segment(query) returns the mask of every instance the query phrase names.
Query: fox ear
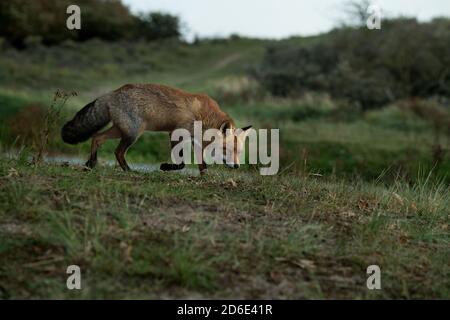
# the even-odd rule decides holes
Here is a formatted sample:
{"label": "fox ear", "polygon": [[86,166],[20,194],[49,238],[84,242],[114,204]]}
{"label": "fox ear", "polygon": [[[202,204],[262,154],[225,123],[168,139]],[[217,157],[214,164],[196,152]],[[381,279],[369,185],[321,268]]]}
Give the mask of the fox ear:
{"label": "fox ear", "polygon": [[247,127],[240,128],[237,130],[239,135],[243,137],[246,137],[247,136],[249,132],[248,133],[248,129],[249,129],[253,126],[249,125],[251,126],[245,126]]}
{"label": "fox ear", "polygon": [[226,131],[227,129],[231,129],[231,123],[229,121],[225,121],[224,124],[223,122],[219,129],[222,133],[224,135],[226,135]]}

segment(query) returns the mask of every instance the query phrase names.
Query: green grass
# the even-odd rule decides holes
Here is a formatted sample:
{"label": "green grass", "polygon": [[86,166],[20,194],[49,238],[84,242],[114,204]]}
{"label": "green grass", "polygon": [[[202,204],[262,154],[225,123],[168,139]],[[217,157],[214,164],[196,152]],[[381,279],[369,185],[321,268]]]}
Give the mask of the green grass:
{"label": "green grass", "polygon": [[190,90],[197,90],[207,92],[211,91],[213,81],[227,75],[234,75],[245,72],[247,68],[257,63],[262,55],[266,41],[246,39],[238,39],[229,41],[205,42],[195,45],[166,42],[158,43],[131,43],[125,42],[109,43],[93,40],[82,43],[68,43],[64,45],[50,47],[40,46],[21,51],[10,48],[3,51],[0,57],[0,68],[4,71],[0,77],[0,87],[4,90],[10,90],[26,95],[52,95],[57,88],[68,91],[77,90],[86,104],[97,95],[126,83],[145,82],[167,83]]}
{"label": "green grass", "polygon": [[[350,184],[332,179],[285,174],[271,177],[262,177],[255,173],[212,168],[206,176],[198,177],[174,173],[123,173],[117,169],[100,167],[92,171],[84,171],[81,167],[48,165],[35,167],[2,158],[0,165],[0,259],[0,278],[2,298],[193,298],[449,298],[449,240],[448,232],[450,199],[448,187],[423,178],[420,183],[409,186],[402,182],[387,186],[357,180]],[[83,291],[70,291],[65,288],[65,269],[70,263],[81,266]],[[382,291],[370,291],[365,287],[366,269],[369,264],[379,264],[382,271]],[[233,179],[237,187],[227,180]]]}

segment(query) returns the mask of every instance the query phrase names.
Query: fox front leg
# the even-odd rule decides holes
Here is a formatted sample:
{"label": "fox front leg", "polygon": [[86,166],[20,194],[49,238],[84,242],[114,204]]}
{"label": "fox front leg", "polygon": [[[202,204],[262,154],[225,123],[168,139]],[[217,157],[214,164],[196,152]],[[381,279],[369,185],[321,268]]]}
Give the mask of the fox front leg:
{"label": "fox front leg", "polygon": [[[160,170],[165,171],[171,171],[180,170],[184,168],[186,163],[182,162],[178,164],[172,163],[162,163],[160,166]],[[171,141],[173,140],[170,141],[171,145],[171,152],[175,146],[176,146],[178,142],[176,141]],[[180,153],[180,157],[183,158],[183,150],[181,150]],[[169,139],[171,135],[172,134],[169,134]]]}
{"label": "fox front leg", "polygon": [[194,151],[196,154],[196,158],[198,162],[198,166],[200,173],[200,175],[202,175],[206,174],[207,170],[207,166],[205,162],[203,157],[204,153],[204,150],[206,146],[204,141],[202,141],[200,149],[197,145],[197,149],[194,142]]}
{"label": "fox front leg", "polygon": [[202,175],[206,174],[207,170],[207,166],[206,163],[202,162],[202,163],[198,165],[200,173],[200,175]]}

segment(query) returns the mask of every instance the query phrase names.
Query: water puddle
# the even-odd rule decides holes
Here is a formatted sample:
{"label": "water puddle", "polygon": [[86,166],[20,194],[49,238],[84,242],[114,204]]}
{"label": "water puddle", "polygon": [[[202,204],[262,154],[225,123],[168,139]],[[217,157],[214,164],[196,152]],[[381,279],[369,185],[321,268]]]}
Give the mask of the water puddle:
{"label": "water puddle", "polygon": [[[62,155],[56,155],[52,156],[44,156],[44,163],[55,164],[64,164],[84,166],[86,159],[74,156]],[[142,172],[152,172],[159,171],[160,164],[133,163],[129,162],[129,166],[133,171]],[[185,168],[181,170],[173,171],[176,172],[181,173],[189,175],[199,175],[199,171],[193,168]],[[116,161],[110,160],[101,160],[98,165],[105,165],[111,167],[116,166]],[[17,154],[8,153],[5,157],[12,158],[16,158]]]}

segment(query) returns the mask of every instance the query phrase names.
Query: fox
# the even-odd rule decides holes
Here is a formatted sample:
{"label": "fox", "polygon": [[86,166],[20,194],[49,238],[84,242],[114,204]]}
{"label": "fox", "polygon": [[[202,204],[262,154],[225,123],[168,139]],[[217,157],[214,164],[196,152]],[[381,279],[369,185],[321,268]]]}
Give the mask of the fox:
{"label": "fox", "polygon": [[[115,151],[115,156],[120,167],[125,171],[129,172],[130,168],[125,158],[127,151],[145,131],[164,132],[169,132],[169,138],[175,129],[186,129],[193,135],[194,121],[201,121],[204,129],[219,129],[219,136],[213,141],[223,152],[223,163],[229,167],[236,169],[240,167],[239,157],[242,151],[247,130],[253,126],[237,128],[232,118],[222,110],[217,102],[206,94],[191,93],[177,88],[158,84],[125,84],[119,88],[103,95],[89,103],[76,113],[74,117],[61,128],[61,137],[64,142],[70,144],[77,144],[92,138],[89,158],[85,165],[90,168],[94,168],[97,163],[97,153],[102,144],[111,139],[121,139]],[[163,163],[159,166],[161,171],[182,170],[185,166],[185,162],[179,163]],[[202,157],[198,165],[201,176],[206,172],[207,166]],[[202,140],[201,145],[202,156],[206,145]],[[171,141],[171,150],[178,143]],[[101,131],[110,123],[112,124],[108,129]]]}

